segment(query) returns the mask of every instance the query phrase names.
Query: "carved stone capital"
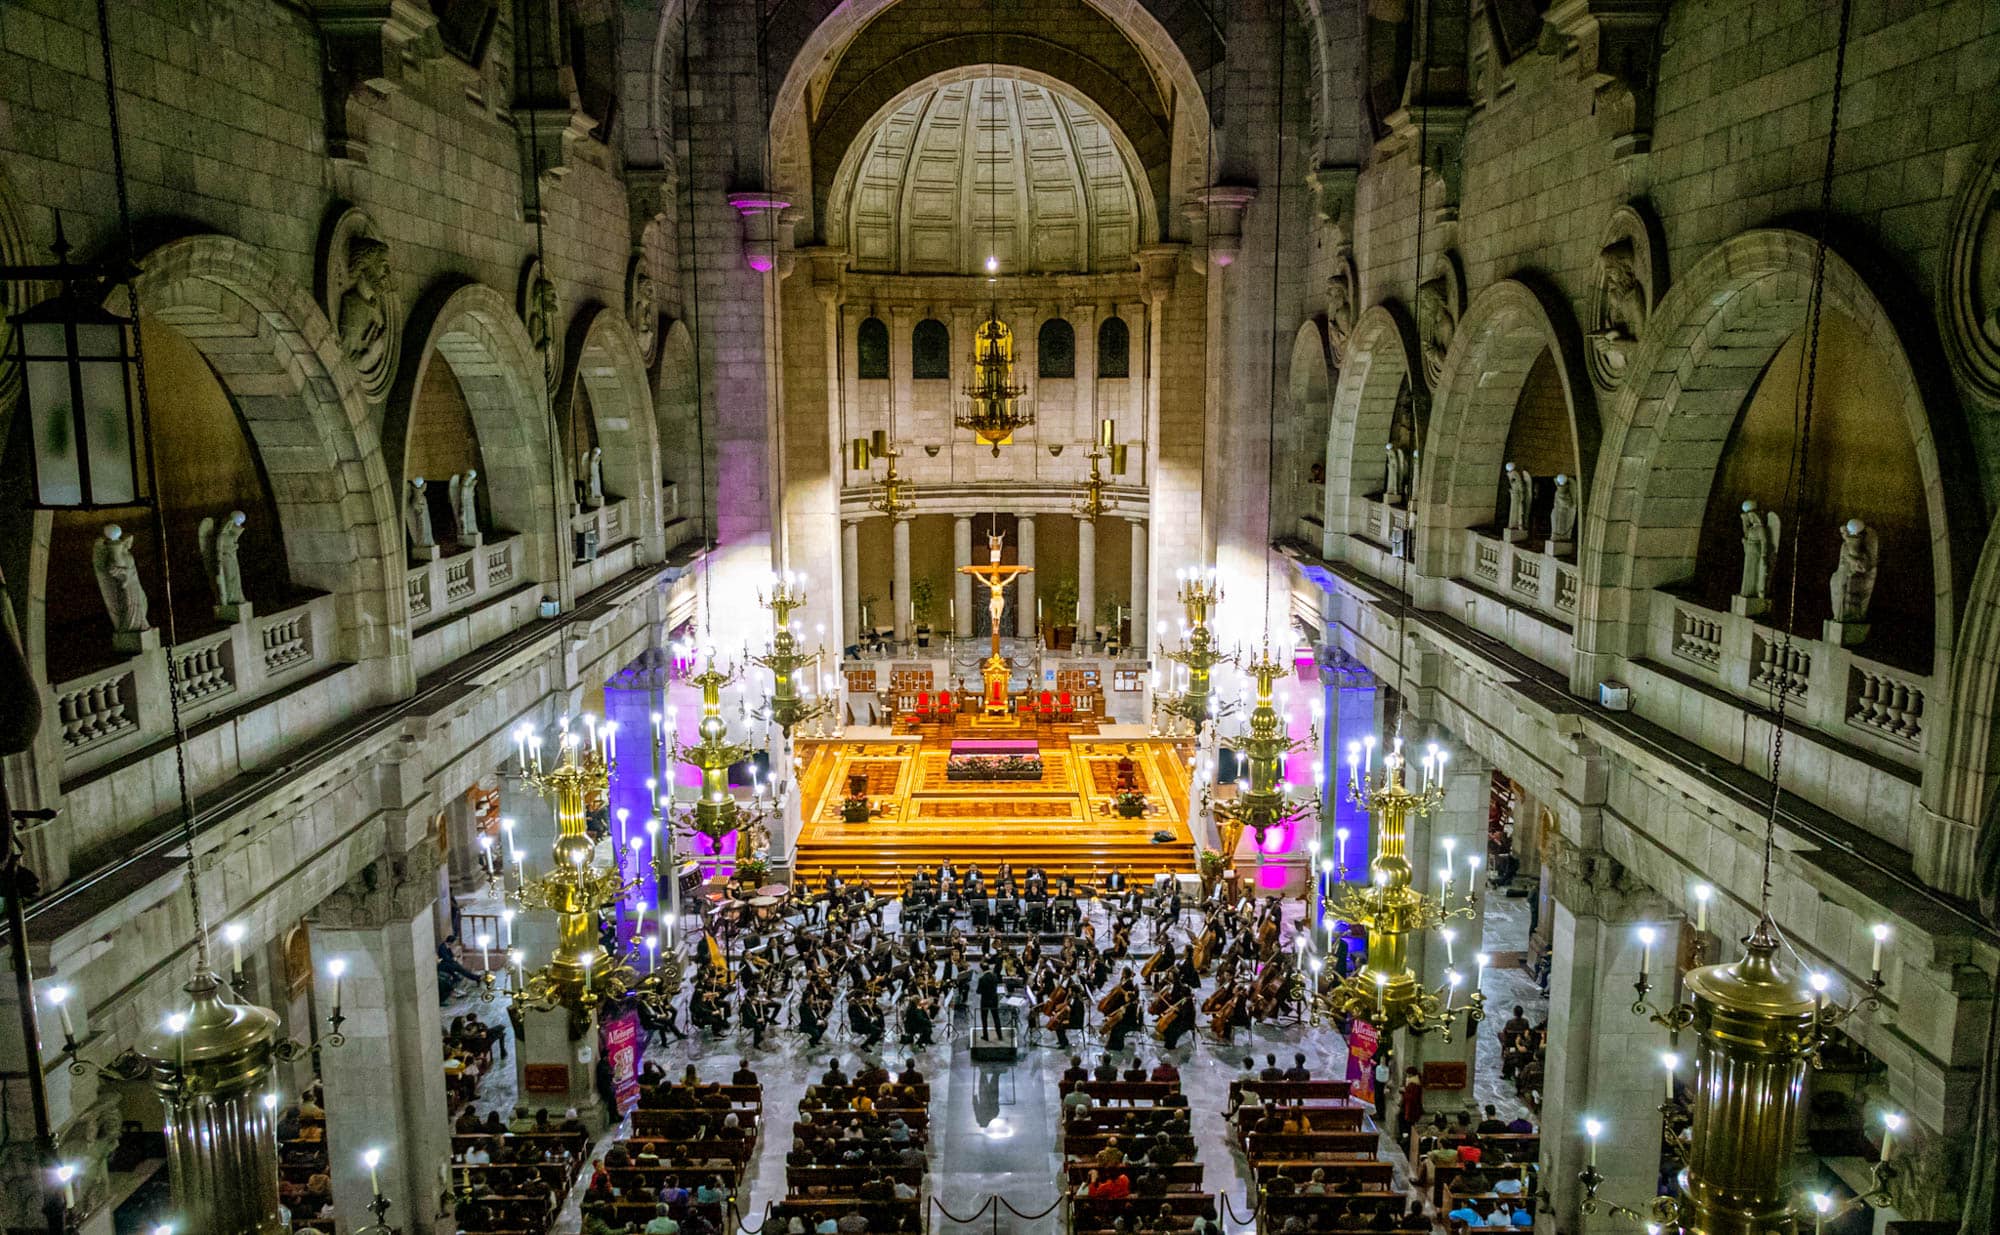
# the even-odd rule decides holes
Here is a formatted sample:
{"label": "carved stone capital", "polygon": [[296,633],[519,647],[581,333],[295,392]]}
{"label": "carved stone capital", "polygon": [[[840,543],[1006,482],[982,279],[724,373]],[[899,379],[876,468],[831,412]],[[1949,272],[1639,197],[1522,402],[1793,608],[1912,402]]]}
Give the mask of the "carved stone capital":
{"label": "carved stone capital", "polygon": [[1556,0],[1545,14],[1545,32],[1573,62],[1576,75],[1595,90],[1595,114],[1612,143],[1614,158],[1648,152],[1651,144],[1658,71],[1660,37],[1669,0]]}
{"label": "carved stone capital", "polygon": [[1142,286],[1147,299],[1156,305],[1172,292],[1185,246],[1174,244],[1149,246],[1141,249],[1136,256],[1141,272]]}
{"label": "carved stone capital", "polygon": [[429,911],[437,897],[440,856],[436,844],[426,840],[401,853],[387,854],[371,863],[320,904],[311,917],[318,925],[331,929],[366,929],[412,919]]}
{"label": "carved stone capital", "polygon": [[1248,185],[1216,185],[1193,192],[1185,208],[1190,221],[1202,225],[1210,260],[1219,267],[1226,267],[1232,264],[1240,250],[1244,214],[1258,195],[1257,187]]}
{"label": "carved stone capital", "polygon": [[839,304],[844,297],[843,276],[849,262],[849,253],[843,246],[821,245],[802,250],[800,254],[806,258],[814,291],[825,305]]}
{"label": "carved stone capital", "polygon": [[1342,229],[1344,244],[1350,237],[1359,167],[1350,164],[1318,167],[1309,173],[1307,179],[1316,216],[1321,223]]}
{"label": "carved stone capital", "polygon": [[322,37],[325,52],[322,79],[328,156],[364,165],[367,161],[368,142],[365,121],[368,108],[396,90],[425,61],[444,53],[434,12],[420,0],[311,0],[311,16]]}
{"label": "carved stone capital", "polygon": [[651,226],[664,222],[678,191],[678,169],[670,162],[663,166],[625,167],[630,229],[636,246]]}
{"label": "carved stone capital", "polygon": [[1471,109],[1461,101],[1443,104],[1408,102],[1386,119],[1390,132],[1380,148],[1384,155],[1421,151],[1426,174],[1425,189],[1429,189],[1429,177],[1436,177],[1442,192],[1436,205],[1441,222],[1455,221],[1462,197],[1465,132]]}
{"label": "carved stone capital", "polygon": [[1554,899],[1577,916],[1597,917],[1612,922],[1633,922],[1648,918],[1665,918],[1669,908],[1658,894],[1604,850],[1580,846],[1553,831],[1545,839],[1544,853]]}

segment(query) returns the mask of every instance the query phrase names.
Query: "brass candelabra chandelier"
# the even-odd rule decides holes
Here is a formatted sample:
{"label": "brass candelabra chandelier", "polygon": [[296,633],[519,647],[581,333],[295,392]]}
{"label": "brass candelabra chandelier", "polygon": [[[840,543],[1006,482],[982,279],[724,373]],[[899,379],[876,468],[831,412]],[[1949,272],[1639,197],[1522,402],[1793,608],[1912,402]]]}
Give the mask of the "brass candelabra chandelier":
{"label": "brass candelabra chandelier", "polygon": [[1274,700],[1274,683],[1285,671],[1282,664],[1272,660],[1267,645],[1246,671],[1256,680],[1256,701],[1246,731],[1237,744],[1244,750],[1248,766],[1247,776],[1235,799],[1213,802],[1212,809],[1221,830],[1221,853],[1233,855],[1246,827],[1254,832],[1261,848],[1268,830],[1290,822],[1314,810],[1316,801],[1295,797],[1282,775],[1284,757],[1296,751],[1318,747],[1317,726],[1305,740],[1290,738]]}
{"label": "brass candelabra chandelier", "polygon": [[1127,470],[1127,445],[1114,442],[1115,422],[1106,418],[1099,421],[1097,435],[1087,456],[1090,462],[1090,473],[1084,484],[1082,497],[1072,505],[1073,514],[1080,520],[1096,520],[1108,511],[1105,494],[1108,483],[1101,471],[1101,464],[1109,459],[1111,476],[1123,476]]}
{"label": "brass candelabra chandelier", "polygon": [[[766,591],[759,591],[758,600],[773,615],[774,627],[771,652],[751,659],[772,674],[772,692],[766,704],[756,712],[758,719],[778,726],[789,737],[798,724],[823,720],[832,709],[832,700],[826,696],[810,697],[811,674],[824,658],[824,648],[807,653],[800,652],[790,621],[791,614],[807,604],[804,576],[789,571],[768,575]],[[807,692],[800,691],[800,675],[806,675]]]}
{"label": "brass candelabra chandelier", "polygon": [[1156,731],[1171,731],[1184,722],[1189,731],[1198,733],[1202,725],[1223,711],[1212,701],[1212,670],[1219,665],[1235,663],[1235,654],[1222,651],[1217,645],[1208,619],[1224,597],[1215,569],[1205,571],[1183,569],[1177,572],[1179,583],[1178,598],[1183,607],[1187,629],[1182,648],[1162,651],[1165,659],[1183,667],[1186,676],[1178,689],[1155,694]]}
{"label": "brass candelabra chandelier", "polygon": [[1034,425],[1034,412],[1020,403],[1027,388],[1014,380],[1014,348],[1012,331],[994,312],[975,331],[972,382],[964,389],[969,403],[955,418],[956,426],[971,431],[978,442],[991,448],[993,456],[998,458],[1001,446],[1009,444],[1015,431]]}
{"label": "brass candelabra chandelier", "polygon": [[[1347,886],[1327,914],[1363,926],[1368,940],[1366,963],[1345,977],[1323,970],[1311,1005],[1315,1019],[1340,1015],[1368,1020],[1384,1035],[1399,1030],[1420,1034],[1438,1030],[1443,1041],[1451,1042],[1457,1018],[1464,1016],[1468,1031],[1485,1017],[1481,980],[1488,957],[1478,953],[1472,989],[1462,1004],[1457,995],[1464,981],[1451,950],[1455,934],[1447,928],[1439,932],[1447,951],[1445,981],[1435,989],[1427,988],[1416,975],[1410,957],[1412,937],[1442,928],[1453,919],[1472,919],[1478,915],[1478,856],[1469,856],[1467,886],[1463,895],[1455,894],[1452,870],[1455,842],[1447,841],[1444,885],[1434,897],[1413,888],[1407,846],[1410,820],[1430,816],[1444,800],[1443,777],[1449,754],[1432,744],[1420,763],[1422,778],[1414,789],[1406,781],[1407,764],[1400,737],[1382,754],[1382,772],[1375,772],[1375,741],[1372,737],[1349,745],[1349,799],[1373,819],[1377,845],[1367,884]],[[1345,882],[1347,871],[1344,848],[1334,874]]]}
{"label": "brass candelabra chandelier", "polygon": [[914,504],[907,481],[897,472],[897,461],[903,453],[898,445],[891,441],[886,431],[877,429],[865,437],[857,437],[850,440],[850,464],[855,471],[869,474],[875,459],[886,459],[887,467],[879,490],[868,498],[868,508],[893,518],[910,513]]}
{"label": "brass candelabra chandelier", "polygon": [[697,727],[700,742],[684,745],[675,734],[668,754],[671,761],[689,764],[701,771],[702,785],[696,801],[671,808],[670,822],[686,832],[707,837],[718,851],[723,840],[733,830],[737,835],[736,859],[743,860],[756,854],[766,827],[768,812],[761,806],[746,807],[729,791],[728,768],[751,757],[752,746],[730,740],[727,721],[722,717],[721,691],[734,680],[735,674],[717,665],[711,653],[706,666],[689,681],[702,692],[703,713]]}

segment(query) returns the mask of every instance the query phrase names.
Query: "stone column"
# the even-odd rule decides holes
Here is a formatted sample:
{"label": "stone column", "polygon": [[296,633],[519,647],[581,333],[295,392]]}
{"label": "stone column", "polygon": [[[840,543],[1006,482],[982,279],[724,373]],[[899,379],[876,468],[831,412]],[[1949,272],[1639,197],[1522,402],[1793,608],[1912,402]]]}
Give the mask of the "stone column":
{"label": "stone column", "polygon": [[856,643],[861,636],[858,531],[858,520],[846,519],[842,521],[841,546],[841,574],[843,617],[842,649]]}
{"label": "stone column", "polygon": [[910,615],[911,589],[910,531],[911,517],[898,515],[893,522],[893,615],[895,638],[898,643],[908,642],[912,634]]}
{"label": "stone column", "polygon": [[961,572],[954,574],[953,589],[955,612],[953,633],[956,638],[969,638],[973,631],[973,581],[971,576],[962,572],[962,568],[972,563],[972,518],[968,515],[959,515],[954,517],[954,567]]}
{"label": "stone column", "polygon": [[[1455,937],[1449,950],[1437,932],[1424,933],[1416,961],[1419,977],[1432,990],[1447,982],[1447,969],[1455,969],[1466,981],[1457,994],[1461,1005],[1469,999],[1478,973],[1476,955],[1484,949],[1483,914],[1485,906],[1485,842],[1491,768],[1442,734],[1433,738],[1452,755],[1444,781],[1445,797],[1438,810],[1414,830],[1409,855],[1416,884],[1436,896],[1440,891],[1438,873],[1445,865],[1445,842],[1453,842],[1452,893],[1461,897],[1467,888],[1467,857],[1480,857],[1480,915],[1469,919],[1457,919],[1448,924]],[[1477,1031],[1468,1032],[1461,1017],[1448,1044],[1437,1033],[1412,1038],[1404,1058],[1412,1062],[1449,1061],[1465,1063],[1469,1082],[1476,1069]],[[1458,1112],[1473,1096],[1473,1089],[1425,1091],[1425,1109]],[[1488,1008],[1488,1014],[1506,1019],[1509,1010]],[[1330,777],[1343,769],[1328,768]],[[1497,1073],[1498,1061],[1488,1061]]]}
{"label": "stone column", "polygon": [[1096,527],[1094,519],[1078,518],[1077,523],[1078,549],[1078,602],[1077,625],[1079,632],[1079,647],[1091,646],[1095,628],[1096,580]]}
{"label": "stone column", "polygon": [[[1666,1032],[1630,1010],[1642,952],[1635,931],[1640,924],[1667,922],[1667,906],[1607,854],[1566,847],[1551,865],[1555,894],[1549,1029],[1542,1122],[1541,1167],[1554,1201],[1554,1226],[1587,1235],[1625,1230],[1622,1220],[1604,1211],[1587,1217],[1579,1214],[1576,1178],[1590,1152],[1582,1128],[1587,1117],[1606,1125],[1596,1153],[1607,1196],[1643,1198],[1652,1194],[1660,1160],[1659,1115],[1664,1079],[1658,1056],[1666,1047]],[[1670,981],[1653,996],[1662,1006],[1674,998]],[[1505,1018],[1512,1009],[1495,1007],[1490,1013]],[[1672,956],[1672,949],[1661,948],[1655,957]]]}
{"label": "stone column", "polygon": [[[1028,573],[1020,576],[1018,584],[1016,634],[1022,638],[1032,638],[1037,634],[1035,574]],[[1035,516],[1024,514],[1018,517],[1018,564],[1028,567],[1035,566]]]}
{"label": "stone column", "polygon": [[1148,536],[1145,520],[1130,519],[1129,592],[1129,618],[1133,646],[1144,656],[1150,646],[1148,598],[1147,588],[1149,584],[1147,558]]}
{"label": "stone column", "polygon": [[347,963],[340,985],[343,1045],[322,1052],[328,1146],[335,1206],[342,1215],[363,1215],[372,1196],[369,1173],[360,1156],[372,1147],[384,1151],[379,1171],[383,1195],[391,1201],[390,1220],[397,1228],[426,1235],[433,1231],[439,1169],[450,1153],[432,908],[437,888],[437,853],[432,845],[420,844],[402,854],[384,856],[320,905],[311,926],[323,1008],[330,1010],[334,992],[325,968],[336,957]]}

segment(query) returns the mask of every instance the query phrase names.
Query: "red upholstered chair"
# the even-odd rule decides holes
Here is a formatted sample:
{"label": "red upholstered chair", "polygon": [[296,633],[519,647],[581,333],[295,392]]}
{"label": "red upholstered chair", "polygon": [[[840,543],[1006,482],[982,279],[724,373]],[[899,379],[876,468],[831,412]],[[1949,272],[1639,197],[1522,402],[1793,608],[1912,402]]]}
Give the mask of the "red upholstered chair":
{"label": "red upholstered chair", "polygon": [[1045,721],[1053,719],[1054,713],[1054,702],[1052,693],[1045,690],[1039,695],[1039,714],[1041,719]]}
{"label": "red upholstered chair", "polygon": [[1074,699],[1070,691],[1065,690],[1060,693],[1059,702],[1059,710],[1061,719],[1066,722],[1073,721],[1075,717]]}
{"label": "red upholstered chair", "polygon": [[955,713],[953,694],[947,690],[939,692],[938,699],[937,713],[940,720],[952,719]]}
{"label": "red upholstered chair", "polygon": [[917,695],[917,699],[915,708],[916,718],[919,722],[928,721],[931,717],[931,708],[929,691],[920,691]]}

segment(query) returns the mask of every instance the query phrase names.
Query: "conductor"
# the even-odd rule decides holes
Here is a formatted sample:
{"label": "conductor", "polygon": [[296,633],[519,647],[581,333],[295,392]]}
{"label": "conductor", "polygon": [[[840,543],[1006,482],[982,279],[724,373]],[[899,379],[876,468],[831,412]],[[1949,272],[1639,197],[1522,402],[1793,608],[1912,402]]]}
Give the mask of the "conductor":
{"label": "conductor", "polygon": [[998,1036],[1000,978],[990,963],[983,967],[977,983],[979,1006],[980,1038],[989,1039]]}

